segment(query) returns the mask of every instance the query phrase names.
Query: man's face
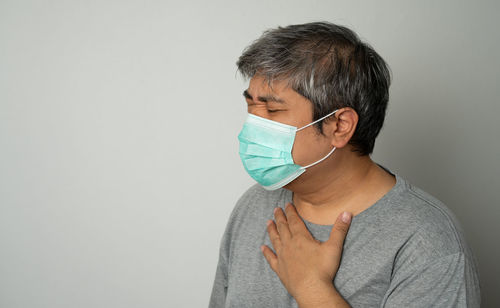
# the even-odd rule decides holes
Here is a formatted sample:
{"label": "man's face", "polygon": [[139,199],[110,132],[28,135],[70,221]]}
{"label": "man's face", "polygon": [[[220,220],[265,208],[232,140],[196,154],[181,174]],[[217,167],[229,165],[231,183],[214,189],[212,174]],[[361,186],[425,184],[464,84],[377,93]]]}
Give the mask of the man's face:
{"label": "man's face", "polygon": [[[248,107],[248,113],[275,121],[294,126],[299,128],[313,122],[313,110],[312,103],[307,99],[287,86],[285,81],[276,81],[272,83],[272,88],[268,86],[267,81],[261,76],[256,75],[250,81],[248,89],[244,93]],[[292,151],[292,156],[296,164],[304,166],[314,162],[325,156],[332,148],[331,140],[325,130],[326,136],[322,136],[312,125],[297,132]]]}

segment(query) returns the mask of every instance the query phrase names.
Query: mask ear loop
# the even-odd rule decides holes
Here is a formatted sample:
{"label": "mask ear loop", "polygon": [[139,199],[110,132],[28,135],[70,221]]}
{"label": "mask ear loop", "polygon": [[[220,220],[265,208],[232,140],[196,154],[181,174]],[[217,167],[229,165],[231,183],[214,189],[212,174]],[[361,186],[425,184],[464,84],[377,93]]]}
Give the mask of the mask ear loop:
{"label": "mask ear loop", "polygon": [[316,162],[313,163],[303,167],[305,169],[317,164],[321,162],[327,158],[335,151],[336,147],[332,147],[334,148],[324,157]]}
{"label": "mask ear loop", "polygon": [[297,129],[297,131],[299,131],[318,122],[332,115],[338,111],[338,109],[317,120],[302,127]]}
{"label": "mask ear loop", "polygon": [[[305,169],[315,165],[321,162],[327,158],[335,151],[336,147],[333,147],[333,148],[326,156],[315,162],[303,167],[301,167]],[[338,109],[331,113],[313,122],[302,127],[296,130],[298,131],[302,130],[302,129],[312,125],[332,115],[338,111]]]}

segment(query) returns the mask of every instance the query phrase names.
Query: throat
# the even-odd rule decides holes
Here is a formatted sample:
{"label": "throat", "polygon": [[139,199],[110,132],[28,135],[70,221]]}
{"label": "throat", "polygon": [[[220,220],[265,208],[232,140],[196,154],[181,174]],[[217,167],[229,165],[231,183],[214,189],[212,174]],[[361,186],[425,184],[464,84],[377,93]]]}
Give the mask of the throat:
{"label": "throat", "polygon": [[374,204],[390,191],[395,186],[396,182],[395,177],[374,163],[374,167],[363,176],[357,177],[352,177],[350,181],[346,182],[341,186],[336,186],[337,189],[327,189],[320,192],[305,195],[292,192],[292,202],[295,206],[298,213],[301,218],[314,224],[321,225],[330,225],[334,224],[340,214],[344,211],[350,212],[355,216],[366,210]]}

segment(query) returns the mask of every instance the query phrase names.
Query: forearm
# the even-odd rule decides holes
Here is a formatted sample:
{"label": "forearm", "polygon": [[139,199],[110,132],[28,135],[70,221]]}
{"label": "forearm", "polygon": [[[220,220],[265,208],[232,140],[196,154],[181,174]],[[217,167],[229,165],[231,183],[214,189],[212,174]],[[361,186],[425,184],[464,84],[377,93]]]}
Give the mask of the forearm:
{"label": "forearm", "polygon": [[351,307],[338,292],[332,284],[329,284],[315,289],[309,293],[305,294],[298,298],[296,298],[297,303],[300,308],[344,308]]}

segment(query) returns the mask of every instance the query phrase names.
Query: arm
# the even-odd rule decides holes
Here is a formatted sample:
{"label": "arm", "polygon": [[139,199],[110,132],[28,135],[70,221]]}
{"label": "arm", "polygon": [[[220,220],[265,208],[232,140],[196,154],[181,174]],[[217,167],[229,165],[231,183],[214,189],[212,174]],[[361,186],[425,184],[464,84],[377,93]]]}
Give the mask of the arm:
{"label": "arm", "polygon": [[461,252],[457,252],[423,264],[417,268],[409,270],[403,269],[395,273],[385,297],[383,301],[384,307],[471,307],[473,308],[480,307],[480,290],[478,278],[475,273],[469,259]]}
{"label": "arm", "polygon": [[209,308],[224,307],[226,298],[227,290],[227,269],[226,271],[227,266],[226,262],[223,256],[221,255],[218,262],[216,272],[209,303]]}
{"label": "arm", "polygon": [[209,304],[209,308],[213,308],[224,307],[226,300],[228,284],[228,258],[230,246],[230,241],[232,226],[232,222],[235,210],[233,209],[220,242],[219,253],[219,257],[216,270],[215,277],[213,285],[210,299]]}

